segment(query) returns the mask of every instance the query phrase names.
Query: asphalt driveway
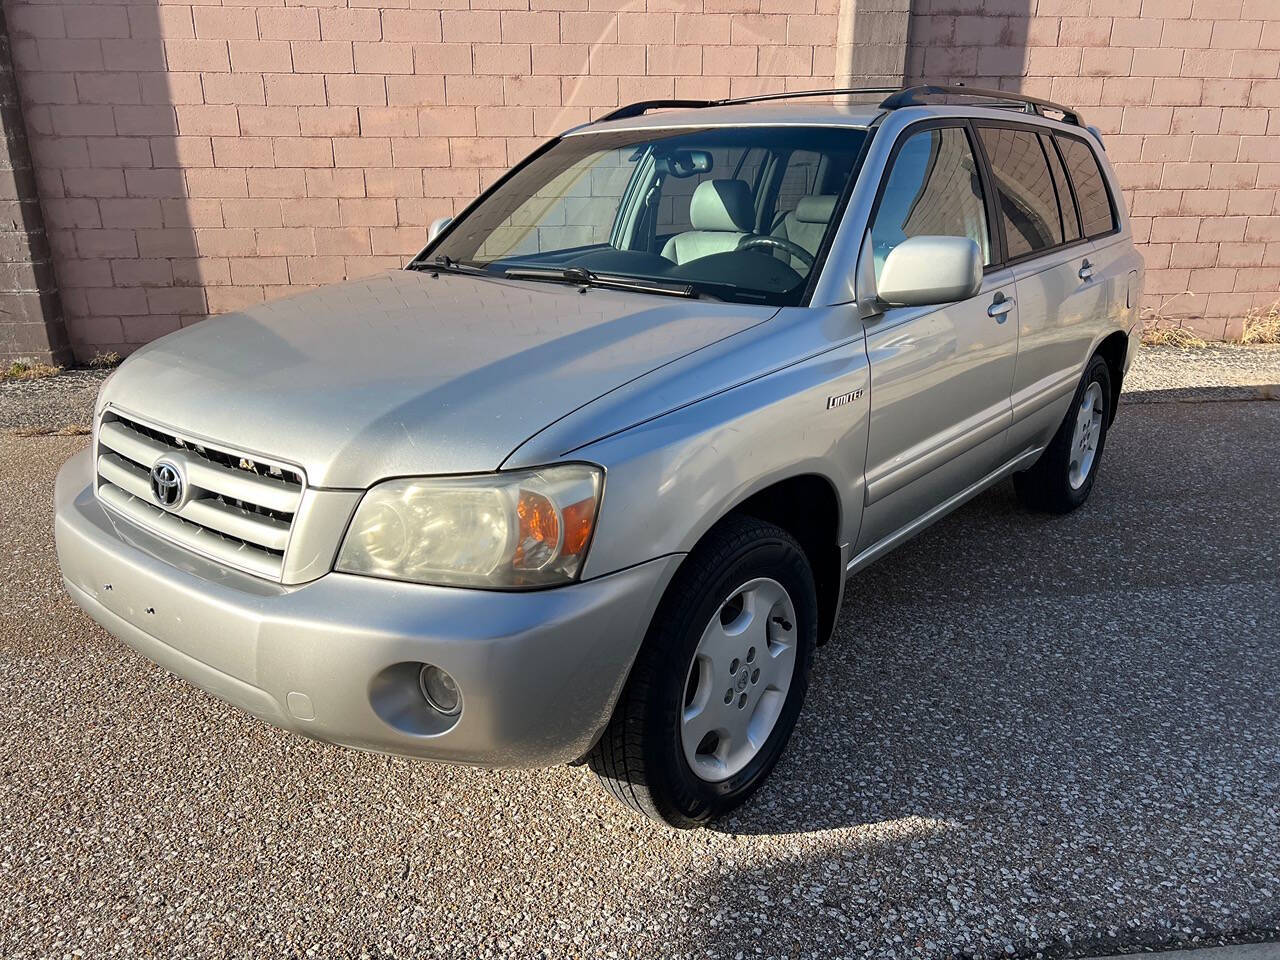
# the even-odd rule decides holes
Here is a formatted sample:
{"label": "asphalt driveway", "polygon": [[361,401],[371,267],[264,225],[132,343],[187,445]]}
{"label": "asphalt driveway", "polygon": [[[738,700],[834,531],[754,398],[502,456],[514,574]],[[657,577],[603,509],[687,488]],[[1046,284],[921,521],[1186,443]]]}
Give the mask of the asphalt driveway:
{"label": "asphalt driveway", "polygon": [[144,662],[80,615],[62,593],[52,555],[50,494],[55,467],[85,442],[83,437],[0,437],[0,957],[85,955],[757,957],[1083,955],[1136,946],[1278,936],[1280,916],[1280,402],[1125,403],[1089,507],[1067,519],[1026,515],[1002,485],[853,581],[836,640],[820,652],[807,708],[776,776],[748,808],[711,831],[672,834],[614,807],[583,768],[501,774],[390,759],[331,748],[266,728]]}

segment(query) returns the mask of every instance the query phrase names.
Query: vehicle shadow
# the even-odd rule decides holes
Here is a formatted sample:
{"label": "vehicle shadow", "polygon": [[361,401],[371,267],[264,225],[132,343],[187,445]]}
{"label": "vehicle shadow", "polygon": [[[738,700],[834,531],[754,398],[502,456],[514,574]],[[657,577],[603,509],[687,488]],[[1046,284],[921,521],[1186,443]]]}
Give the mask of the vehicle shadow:
{"label": "vehicle shadow", "polygon": [[1268,493],[1280,476],[1273,404],[1127,404],[1111,432],[1101,473],[1088,506],[1067,518],[1030,514],[1018,504],[1011,483],[1000,485],[851,580],[835,637],[819,651],[805,712],[779,769],[753,801],[715,827],[732,834],[796,833],[854,827],[876,830],[914,818],[936,825],[970,823],[998,810],[1043,811],[1056,839],[1071,836],[1086,819],[1124,806],[1134,790],[1156,785],[1180,795],[1179,771],[1195,767],[1201,776],[1223,766],[1211,793],[1236,780],[1233,751],[1245,731],[1257,731],[1277,750],[1280,713],[1274,691],[1262,702],[1239,695],[1245,677],[1280,679],[1280,651],[1258,638],[1280,634],[1274,532],[1280,511]]}

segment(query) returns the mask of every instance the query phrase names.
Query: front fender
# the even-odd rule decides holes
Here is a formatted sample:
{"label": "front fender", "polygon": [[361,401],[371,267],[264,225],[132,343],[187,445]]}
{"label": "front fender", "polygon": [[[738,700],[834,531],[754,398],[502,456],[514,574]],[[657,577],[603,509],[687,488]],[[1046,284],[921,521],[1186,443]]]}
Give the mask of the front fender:
{"label": "front fender", "polygon": [[[838,495],[841,543],[855,543],[861,521],[869,407],[869,372],[864,342],[859,336],[827,351],[576,449],[572,456],[604,465],[607,473],[602,509],[583,576],[595,577],[659,556],[688,552],[711,526],[750,496],[781,480],[810,473],[827,479]],[[854,396],[844,404],[828,405],[831,397]]]}

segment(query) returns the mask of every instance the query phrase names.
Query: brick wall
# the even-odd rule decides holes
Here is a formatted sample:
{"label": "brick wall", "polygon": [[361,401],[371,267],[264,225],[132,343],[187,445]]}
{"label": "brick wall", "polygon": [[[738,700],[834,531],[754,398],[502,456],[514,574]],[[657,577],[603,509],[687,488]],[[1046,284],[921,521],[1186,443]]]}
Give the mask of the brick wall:
{"label": "brick wall", "polygon": [[908,76],[1018,88],[1078,105],[1105,132],[1149,266],[1147,306],[1215,335],[1235,332],[1246,310],[1280,297],[1280,150],[1280,0],[302,0],[211,2],[4,0],[44,217],[72,345],[82,359],[102,350],[125,351],[189,322],[303,287],[399,265],[424,244],[426,223],[456,210],[545,137],[625,101],[662,96],[714,97],[871,79],[896,83],[903,62]]}
{"label": "brick wall", "polygon": [[647,97],[714,97],[833,83],[840,0],[367,0],[306,0],[302,3],[76,3],[18,1],[5,3],[39,185],[73,347],[82,360],[100,350],[125,351],[202,317],[298,289],[399,265],[424,244],[426,224],[457,209],[544,138],[617,104]]}
{"label": "brick wall", "polygon": [[914,0],[906,71],[910,77],[1016,89],[1081,107],[1087,122],[1099,126],[1125,191],[1125,200],[1148,267],[1146,308],[1214,337],[1237,335],[1246,312],[1280,300],[1280,60],[1280,2],[1276,0]]}

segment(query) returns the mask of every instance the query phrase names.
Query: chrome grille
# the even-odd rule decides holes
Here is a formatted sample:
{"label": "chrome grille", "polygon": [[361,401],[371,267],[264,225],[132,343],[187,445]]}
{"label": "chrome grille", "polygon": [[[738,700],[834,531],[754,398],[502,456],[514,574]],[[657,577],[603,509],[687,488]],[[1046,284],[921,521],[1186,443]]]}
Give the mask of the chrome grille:
{"label": "chrome grille", "polygon": [[[285,552],[305,486],[305,477],[296,467],[260,458],[180,434],[108,408],[99,424],[96,451],[97,495],[103,503],[143,527],[171,541],[224,564],[266,578],[281,580]],[[161,506],[152,490],[151,470],[161,459],[173,463],[185,480],[188,491],[181,505],[170,509]]]}

